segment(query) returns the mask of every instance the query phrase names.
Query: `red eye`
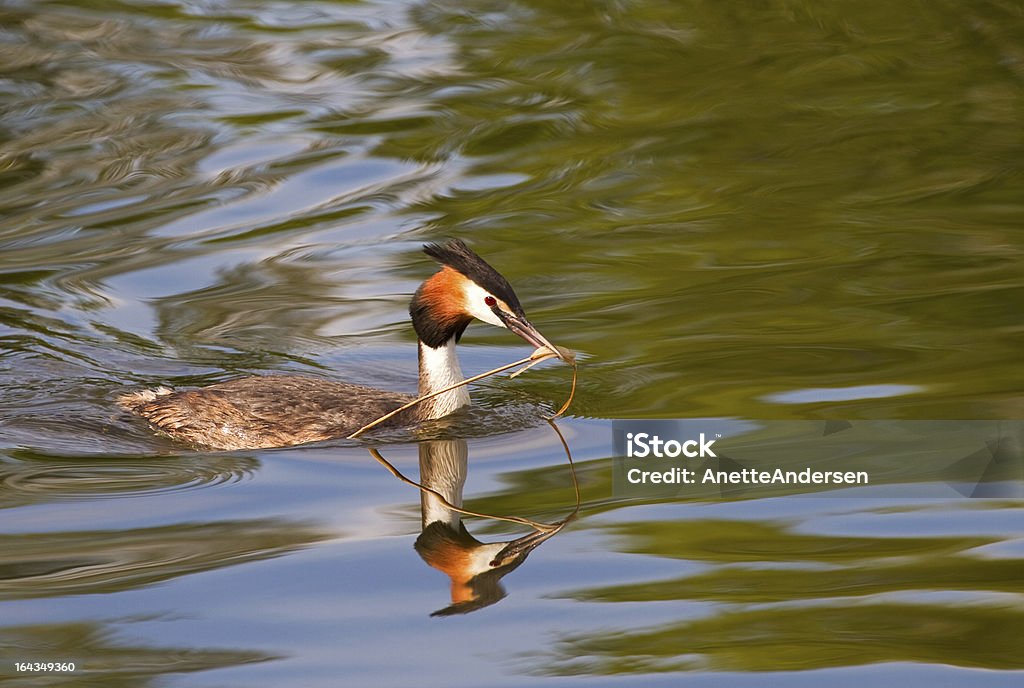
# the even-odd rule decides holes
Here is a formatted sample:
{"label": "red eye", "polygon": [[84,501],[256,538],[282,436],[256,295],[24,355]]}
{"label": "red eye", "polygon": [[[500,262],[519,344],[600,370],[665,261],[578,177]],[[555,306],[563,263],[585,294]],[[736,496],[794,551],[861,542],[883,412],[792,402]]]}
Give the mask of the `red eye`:
{"label": "red eye", "polygon": [[487,306],[491,308],[495,307],[497,303],[496,299],[492,296],[489,295],[485,297],[484,301]]}

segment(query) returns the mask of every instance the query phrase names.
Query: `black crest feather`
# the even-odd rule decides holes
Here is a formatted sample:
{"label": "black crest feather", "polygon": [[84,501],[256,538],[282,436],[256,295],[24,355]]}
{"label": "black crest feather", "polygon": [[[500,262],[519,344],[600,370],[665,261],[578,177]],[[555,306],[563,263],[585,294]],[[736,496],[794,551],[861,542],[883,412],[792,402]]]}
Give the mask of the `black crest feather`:
{"label": "black crest feather", "polygon": [[444,244],[427,243],[423,249],[426,254],[441,263],[457,271],[506,303],[513,312],[519,315],[523,313],[521,305],[511,286],[504,277],[459,239],[452,239]]}

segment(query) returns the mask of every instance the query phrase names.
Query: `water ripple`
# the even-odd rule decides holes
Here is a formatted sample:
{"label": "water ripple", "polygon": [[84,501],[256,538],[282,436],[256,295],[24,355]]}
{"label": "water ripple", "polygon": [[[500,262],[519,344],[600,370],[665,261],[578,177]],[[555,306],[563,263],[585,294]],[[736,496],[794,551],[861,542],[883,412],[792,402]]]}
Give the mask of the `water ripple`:
{"label": "water ripple", "polygon": [[73,460],[26,450],[15,450],[0,465],[0,507],[54,500],[77,500],[134,497],[196,489],[238,482],[251,476],[259,466],[259,462],[252,458],[232,456],[186,456],[127,459],[115,456]]}

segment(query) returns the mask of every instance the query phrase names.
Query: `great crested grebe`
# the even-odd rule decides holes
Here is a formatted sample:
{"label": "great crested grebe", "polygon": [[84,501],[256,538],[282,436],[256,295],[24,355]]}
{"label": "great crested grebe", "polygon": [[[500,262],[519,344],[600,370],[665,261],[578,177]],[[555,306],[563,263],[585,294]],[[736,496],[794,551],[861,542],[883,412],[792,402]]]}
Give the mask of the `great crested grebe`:
{"label": "great crested grebe", "polygon": [[[197,445],[224,450],[281,447],[346,436],[368,423],[414,399],[411,395],[305,376],[277,375],[240,378],[198,389],[175,392],[164,387],[127,394],[117,399],[120,407],[146,418],[152,426],[176,439]],[[463,380],[455,346],[473,318],[510,330],[535,347],[546,347],[557,351],[528,321],[517,297],[507,280],[459,239],[443,244],[427,244],[423,251],[443,265],[440,270],[420,285],[410,302],[409,313],[418,338],[419,390],[421,397]],[[470,403],[469,393],[463,385],[403,411],[388,422],[393,426],[441,418]]]}

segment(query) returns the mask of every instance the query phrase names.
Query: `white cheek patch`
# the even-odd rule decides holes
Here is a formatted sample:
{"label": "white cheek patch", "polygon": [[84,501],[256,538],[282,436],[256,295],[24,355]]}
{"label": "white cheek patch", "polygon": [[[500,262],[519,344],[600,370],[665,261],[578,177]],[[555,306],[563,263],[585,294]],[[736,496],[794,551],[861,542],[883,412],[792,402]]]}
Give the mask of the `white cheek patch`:
{"label": "white cheek patch", "polygon": [[[487,323],[503,328],[507,327],[502,322],[485,303],[485,298],[489,296],[495,297],[475,283],[467,279],[463,284],[466,311],[475,318]],[[498,304],[507,310],[507,306],[498,298]]]}

